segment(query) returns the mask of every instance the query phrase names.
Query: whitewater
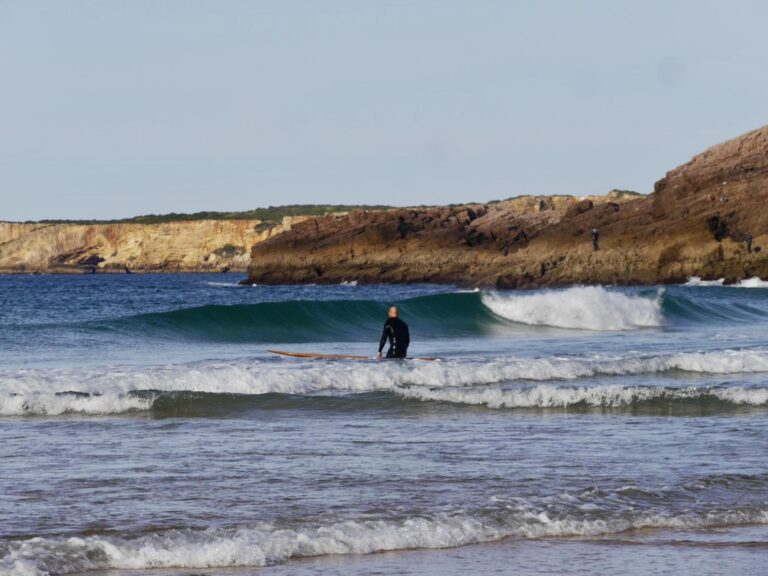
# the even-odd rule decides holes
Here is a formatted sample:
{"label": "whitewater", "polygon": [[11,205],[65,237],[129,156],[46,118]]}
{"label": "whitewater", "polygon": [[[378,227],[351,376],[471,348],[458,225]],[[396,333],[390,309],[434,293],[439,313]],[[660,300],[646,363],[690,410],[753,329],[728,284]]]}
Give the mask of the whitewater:
{"label": "whitewater", "polygon": [[[759,553],[768,539],[768,422],[768,283],[755,278],[730,287],[719,280],[690,279],[685,285],[661,287],[580,286],[532,291],[461,290],[448,286],[243,286],[219,275],[0,276],[0,576],[107,573],[117,575],[204,574],[432,574],[495,573],[502,565],[517,573],[638,573],[760,573]],[[396,303],[411,330],[411,354],[436,361],[330,361],[277,357],[268,349],[373,356],[388,307]]]}
{"label": "whitewater", "polygon": [[[0,374],[0,415],[110,414],[151,409],[157,399],[180,392],[258,396],[268,394],[305,395],[326,392],[350,393],[391,392],[403,397],[513,406],[542,407],[564,406],[584,402],[599,405],[629,404],[639,400],[664,396],[684,398],[713,395],[737,403],[760,405],[768,403],[768,387],[685,387],[681,389],[649,386],[518,385],[515,390],[504,392],[488,385],[523,382],[577,381],[597,376],[650,376],[678,371],[714,375],[768,373],[768,348],[629,357],[466,358],[461,361],[414,362],[410,364],[369,362],[357,364],[334,362],[297,362],[293,365],[260,360],[239,363],[142,367],[104,367],[97,370],[70,369],[17,371]],[[478,402],[478,398],[498,397],[495,401]],[[503,400],[504,394],[518,400]]]}

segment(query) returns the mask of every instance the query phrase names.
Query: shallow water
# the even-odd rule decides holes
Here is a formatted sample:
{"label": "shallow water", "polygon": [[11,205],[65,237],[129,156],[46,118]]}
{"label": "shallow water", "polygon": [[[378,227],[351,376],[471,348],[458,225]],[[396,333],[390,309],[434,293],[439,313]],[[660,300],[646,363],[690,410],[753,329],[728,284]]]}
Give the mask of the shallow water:
{"label": "shallow water", "polygon": [[[706,286],[625,289],[579,288],[562,291],[480,293],[435,286],[238,287],[230,276],[0,276],[0,574],[252,574],[326,574],[593,573],[760,573],[768,529],[768,289]],[[441,357],[437,362],[317,361],[275,357],[268,348],[373,355],[387,305],[399,303],[412,332],[412,355]]]}

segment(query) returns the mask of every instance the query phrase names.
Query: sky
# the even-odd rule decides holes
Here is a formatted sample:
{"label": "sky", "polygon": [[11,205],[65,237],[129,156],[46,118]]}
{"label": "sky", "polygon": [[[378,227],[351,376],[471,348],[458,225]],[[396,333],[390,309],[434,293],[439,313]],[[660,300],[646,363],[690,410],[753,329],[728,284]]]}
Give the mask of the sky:
{"label": "sky", "polygon": [[616,188],[647,192],[668,171],[707,147],[768,123],[768,46],[765,33],[768,3],[757,1],[681,1],[307,0],[120,0],[0,0],[0,220],[117,218],[152,213],[234,210],[293,203],[439,204],[498,199],[525,194],[601,194]]}

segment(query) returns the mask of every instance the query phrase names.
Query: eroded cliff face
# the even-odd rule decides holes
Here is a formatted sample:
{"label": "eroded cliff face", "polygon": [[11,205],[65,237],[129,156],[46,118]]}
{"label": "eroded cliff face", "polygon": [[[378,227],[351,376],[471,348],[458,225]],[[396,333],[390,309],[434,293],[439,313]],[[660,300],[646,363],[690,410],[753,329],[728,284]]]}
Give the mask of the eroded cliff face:
{"label": "eroded cliff face", "polygon": [[707,227],[719,228],[718,236],[740,242],[748,232],[755,236],[765,234],[768,230],[765,202],[768,198],[768,125],[710,148],[687,163],[671,171],[655,185],[654,216],[661,221],[686,219],[696,221],[717,217],[717,221],[708,222]]}
{"label": "eroded cliff face", "polygon": [[[693,275],[734,281],[753,276],[768,276],[768,126],[735,139],[713,147],[668,174],[656,184],[654,194],[639,197],[616,192],[603,197],[526,197],[498,203],[436,208],[403,209],[369,213],[361,211],[310,219],[253,247],[249,283],[311,282],[334,283],[343,281],[374,282],[444,282],[505,287],[528,287],[585,283],[642,284],[680,282]],[[600,250],[594,252],[589,233],[596,227],[600,235]],[[749,233],[753,239],[753,253],[748,253],[744,241]]]}
{"label": "eroded cliff face", "polygon": [[258,220],[207,220],[150,224],[119,223],[115,224],[80,224],[0,223],[0,272],[77,272],[85,270],[110,271],[167,272],[220,271],[245,271],[250,261],[249,252],[252,246],[288,229],[302,218],[286,218],[281,225],[263,230]]}
{"label": "eroded cliff face", "polygon": [[591,266],[592,254],[590,231],[593,225],[605,227],[618,212],[630,216],[641,205],[647,213],[648,198],[613,192],[607,196],[582,199],[564,196],[550,197],[525,197],[497,203],[449,207],[402,209],[370,213],[361,211],[308,219],[287,232],[253,247],[250,280],[259,283],[356,281],[361,282],[455,282],[474,285],[522,286],[536,284],[545,274],[554,282],[560,281],[561,263],[568,254],[562,247],[567,246],[586,262],[575,265],[581,268]]}

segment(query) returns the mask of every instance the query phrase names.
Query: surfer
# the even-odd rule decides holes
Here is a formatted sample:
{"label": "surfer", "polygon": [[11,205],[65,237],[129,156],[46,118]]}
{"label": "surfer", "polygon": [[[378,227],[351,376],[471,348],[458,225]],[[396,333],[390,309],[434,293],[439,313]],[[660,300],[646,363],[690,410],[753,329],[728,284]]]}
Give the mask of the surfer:
{"label": "surfer", "polygon": [[376,358],[382,358],[382,351],[387,340],[389,340],[390,346],[386,354],[386,358],[405,358],[409,344],[409,332],[407,324],[399,318],[399,311],[397,306],[391,306],[388,312],[388,318],[385,323]]}

